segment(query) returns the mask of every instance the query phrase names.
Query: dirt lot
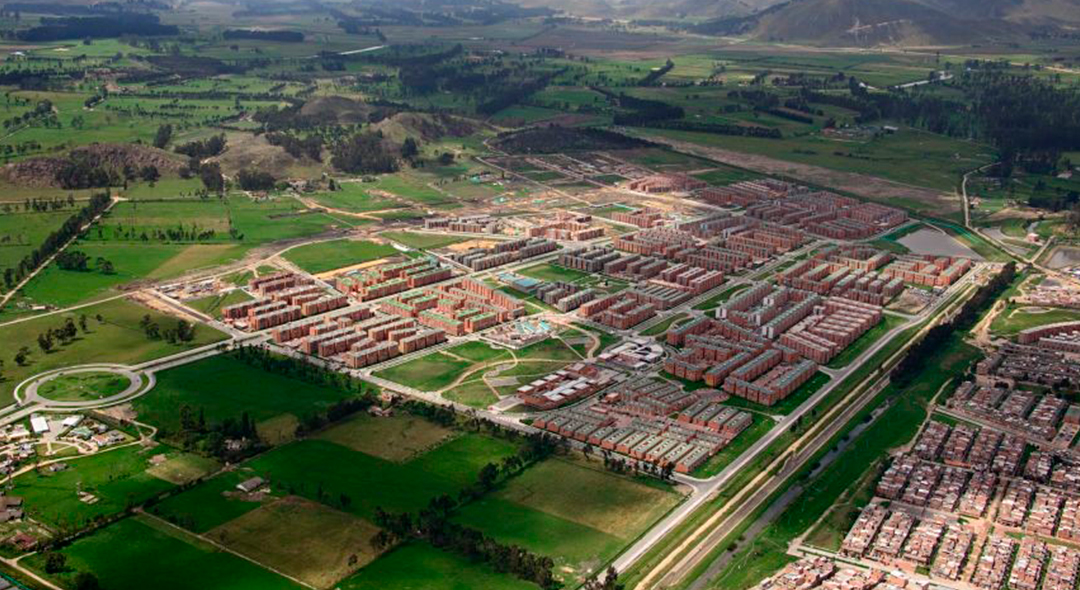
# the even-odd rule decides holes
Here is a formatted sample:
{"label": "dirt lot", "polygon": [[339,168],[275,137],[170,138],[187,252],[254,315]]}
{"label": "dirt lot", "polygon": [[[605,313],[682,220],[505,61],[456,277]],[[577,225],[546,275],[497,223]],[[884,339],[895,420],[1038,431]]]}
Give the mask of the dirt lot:
{"label": "dirt lot", "polygon": [[719,162],[759,172],[764,174],[789,177],[811,184],[822,186],[887,203],[890,198],[917,200],[923,203],[937,215],[944,215],[960,210],[961,204],[958,197],[933,190],[917,187],[862,174],[833,170],[817,166],[795,163],[758,155],[705,146],[649,135],[650,140],[667,145],[678,151],[707,158]]}

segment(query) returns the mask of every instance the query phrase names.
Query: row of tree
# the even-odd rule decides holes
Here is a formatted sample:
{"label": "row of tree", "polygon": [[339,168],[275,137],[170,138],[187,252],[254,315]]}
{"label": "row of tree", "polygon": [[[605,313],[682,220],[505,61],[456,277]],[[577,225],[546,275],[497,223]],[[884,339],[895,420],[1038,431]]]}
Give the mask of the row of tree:
{"label": "row of tree", "polygon": [[1010,261],[994,278],[978,289],[953,318],[929,330],[926,335],[912,346],[904,357],[893,370],[890,376],[891,382],[900,387],[910,385],[912,379],[920,374],[920,370],[928,360],[939,354],[941,349],[954,333],[969,330],[976,322],[981,314],[987,310],[1016,279],[1016,264]]}
{"label": "row of tree", "polygon": [[9,290],[36,269],[45,261],[62,249],[68,242],[79,234],[84,226],[107,209],[111,201],[107,194],[97,194],[92,196],[87,204],[76,213],[66,220],[62,226],[45,238],[42,245],[23,258],[15,268],[7,268],[4,272],[4,283]]}

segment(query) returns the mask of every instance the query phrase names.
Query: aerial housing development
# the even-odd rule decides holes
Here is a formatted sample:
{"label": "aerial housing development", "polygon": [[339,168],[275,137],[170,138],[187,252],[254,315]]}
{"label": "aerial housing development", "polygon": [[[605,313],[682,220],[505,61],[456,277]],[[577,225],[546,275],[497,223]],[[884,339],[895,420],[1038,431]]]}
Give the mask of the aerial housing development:
{"label": "aerial housing development", "polygon": [[994,590],[1079,590],[1080,565],[1080,0],[887,0],[660,0],[138,1],[44,0],[0,7],[0,590]]}

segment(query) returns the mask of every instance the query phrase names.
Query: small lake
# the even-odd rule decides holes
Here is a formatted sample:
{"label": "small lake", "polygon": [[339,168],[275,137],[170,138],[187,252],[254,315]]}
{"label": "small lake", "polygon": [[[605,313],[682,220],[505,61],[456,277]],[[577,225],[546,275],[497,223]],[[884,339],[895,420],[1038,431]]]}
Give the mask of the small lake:
{"label": "small lake", "polygon": [[923,227],[916,231],[904,236],[897,241],[915,254],[925,254],[943,256],[965,257],[979,260],[983,258],[965,245],[950,236],[943,231],[927,227]]}

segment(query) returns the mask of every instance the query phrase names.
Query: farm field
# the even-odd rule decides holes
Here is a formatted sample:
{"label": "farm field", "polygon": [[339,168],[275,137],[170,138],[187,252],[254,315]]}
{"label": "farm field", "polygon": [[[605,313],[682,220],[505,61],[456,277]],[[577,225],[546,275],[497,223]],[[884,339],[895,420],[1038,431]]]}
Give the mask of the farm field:
{"label": "farm field", "polygon": [[379,557],[378,553],[370,547],[370,540],[379,529],[364,520],[311,501],[295,497],[285,497],[262,506],[208,532],[206,536],[239,553],[318,588],[328,587]]}
{"label": "farm field", "polygon": [[366,414],[358,414],[318,434],[319,439],[329,441],[359,452],[396,462],[402,462],[422,453],[440,444],[454,433],[450,429],[442,427],[422,418],[403,413],[399,413],[392,416],[383,418],[374,418]]}
{"label": "farm field", "polygon": [[549,459],[510,481],[504,488],[466,507],[457,518],[460,522],[483,531],[506,543],[517,544],[555,559],[560,578],[571,584],[583,581],[629,542],[680,501],[678,494],[603,471],[597,467],[570,460]]}
{"label": "farm field", "polygon": [[494,590],[533,590],[535,585],[517,579],[507,574],[500,574],[487,565],[475,563],[451,553],[437,549],[426,543],[410,543],[391,550],[353,576],[341,582],[338,586],[343,590],[383,590],[387,588],[406,590],[472,590],[478,588]]}
{"label": "farm field", "polygon": [[[67,584],[73,584],[77,572],[92,572],[99,580],[103,588],[130,588],[142,586],[146,580],[154,580],[154,587],[164,590],[180,590],[196,586],[208,589],[265,590],[296,590],[302,587],[238,557],[214,548],[184,532],[146,516],[137,516],[124,519],[75,542],[61,551],[67,558],[67,569],[56,577]],[[30,559],[31,567],[44,574],[44,556],[39,553]]]}
{"label": "farm field", "polygon": [[[137,446],[127,446],[91,456],[67,461],[69,468],[55,473],[30,472],[15,478],[14,493],[24,497],[31,515],[36,519],[53,526],[81,527],[97,518],[118,514],[131,505],[143,502],[157,494],[172,488],[174,484],[148,472],[150,455],[168,451],[162,447],[151,450],[142,449]],[[82,501],[76,494],[80,489],[97,499],[91,502]]]}
{"label": "farm field", "polygon": [[283,417],[295,425],[302,416],[312,412],[323,411],[335,403],[351,396],[348,392],[310,384],[255,368],[237,359],[220,355],[157,373],[155,388],[132,403],[139,420],[160,427],[166,437],[180,428],[180,410],[185,407],[197,414],[201,413],[209,425],[228,419],[239,420],[242,414],[247,414],[255,424],[261,435],[271,436],[274,427],[279,427]]}

